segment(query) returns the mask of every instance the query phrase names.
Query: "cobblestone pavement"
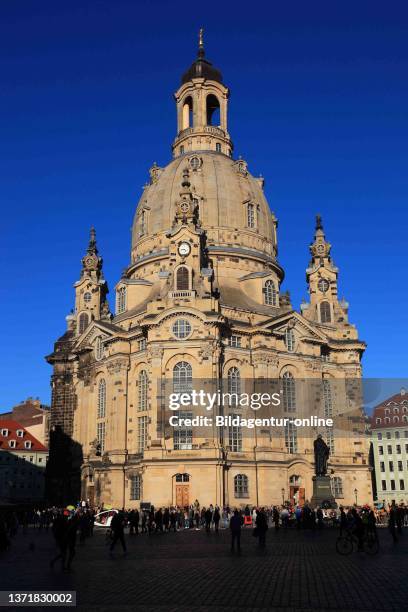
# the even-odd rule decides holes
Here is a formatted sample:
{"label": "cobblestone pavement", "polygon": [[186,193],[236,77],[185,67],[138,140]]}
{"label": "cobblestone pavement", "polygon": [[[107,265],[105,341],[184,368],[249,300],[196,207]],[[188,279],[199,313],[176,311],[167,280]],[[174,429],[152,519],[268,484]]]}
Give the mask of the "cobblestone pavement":
{"label": "cobblestone pavement", "polygon": [[348,557],[339,556],[334,549],[338,531],[329,529],[319,532],[281,530],[276,534],[271,528],[268,533],[266,551],[260,551],[249,529],[242,534],[242,556],[231,555],[229,548],[229,532],[212,533],[185,531],[177,533],[127,537],[129,555],[123,557],[119,544],[113,559],[109,558],[105,534],[99,531],[82,546],[78,544],[72,572],[63,574],[59,568],[50,569],[49,560],[55,553],[53,535],[31,531],[17,536],[10,551],[0,557],[2,590],[77,590],[77,606],[82,610],[113,611],[222,611],[233,610],[264,611],[273,609],[277,611],[318,610],[332,611],[395,610],[408,610],[408,529],[395,546],[387,529],[380,530],[380,553],[375,556],[354,552]]}

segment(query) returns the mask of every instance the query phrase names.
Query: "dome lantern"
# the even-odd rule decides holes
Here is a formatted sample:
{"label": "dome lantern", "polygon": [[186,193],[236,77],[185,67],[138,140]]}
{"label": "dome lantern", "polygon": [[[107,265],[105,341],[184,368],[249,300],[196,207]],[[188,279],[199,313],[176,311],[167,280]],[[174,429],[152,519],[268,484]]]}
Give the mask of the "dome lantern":
{"label": "dome lantern", "polygon": [[205,57],[203,37],[203,29],[200,30],[197,58],[190,67],[183,75],[181,85],[175,94],[177,113],[177,136],[173,143],[173,152],[174,158],[193,151],[212,151],[232,156],[233,145],[227,130],[227,109],[229,90],[222,82],[222,74]]}

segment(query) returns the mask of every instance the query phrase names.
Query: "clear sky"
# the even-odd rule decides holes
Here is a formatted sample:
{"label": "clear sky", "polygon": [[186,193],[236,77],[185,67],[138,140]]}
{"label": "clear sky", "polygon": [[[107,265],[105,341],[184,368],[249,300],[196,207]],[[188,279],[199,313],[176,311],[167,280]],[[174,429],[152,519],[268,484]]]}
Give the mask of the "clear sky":
{"label": "clear sky", "polygon": [[262,174],[266,180],[266,195],[278,219],[279,260],[286,272],[284,288],[290,290],[295,309],[306,294],[305,276],[316,213],[321,213],[336,265],[340,268],[339,293],[350,302],[350,317],[369,346],[362,362],[367,377],[407,377],[408,332],[406,322],[408,295],[407,253],[408,189],[408,10],[405,2],[227,2],[213,4],[123,0],[40,1],[4,0],[1,4],[0,39],[1,84],[0,93],[0,191],[2,215],[1,264],[1,381],[0,412],[30,395],[49,401],[51,367],[43,360],[65,329],[65,317],[73,305],[73,283],[79,278],[80,260],[87,246],[89,227],[94,223],[108,283],[112,289],[129,260],[130,229],[135,208],[152,163],[168,164],[176,123],[173,95],[182,73],[195,58],[198,28],[204,26],[207,57],[222,70],[225,82],[231,89],[229,125],[237,156],[242,155],[255,175]]}

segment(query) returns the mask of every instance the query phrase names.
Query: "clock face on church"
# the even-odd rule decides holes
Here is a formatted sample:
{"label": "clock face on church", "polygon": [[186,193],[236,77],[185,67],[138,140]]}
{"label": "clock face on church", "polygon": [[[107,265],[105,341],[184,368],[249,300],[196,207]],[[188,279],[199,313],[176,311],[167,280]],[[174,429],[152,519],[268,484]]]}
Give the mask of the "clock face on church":
{"label": "clock face on church", "polygon": [[91,256],[85,258],[85,264],[87,267],[91,267],[95,265],[95,261],[93,257]]}
{"label": "clock face on church", "polygon": [[182,256],[187,256],[190,252],[191,248],[189,244],[187,242],[183,242],[179,245],[178,250],[179,254]]}

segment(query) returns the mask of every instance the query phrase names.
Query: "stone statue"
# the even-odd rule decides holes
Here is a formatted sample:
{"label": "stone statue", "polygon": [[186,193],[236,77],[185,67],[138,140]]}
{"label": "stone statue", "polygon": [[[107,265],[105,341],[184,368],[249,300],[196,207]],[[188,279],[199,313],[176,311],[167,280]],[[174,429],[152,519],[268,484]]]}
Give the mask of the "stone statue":
{"label": "stone statue", "polygon": [[321,434],[318,434],[317,438],[314,442],[315,472],[316,476],[325,476],[327,473],[327,468],[328,460],[330,453],[329,447],[327,445],[324,441]]}

